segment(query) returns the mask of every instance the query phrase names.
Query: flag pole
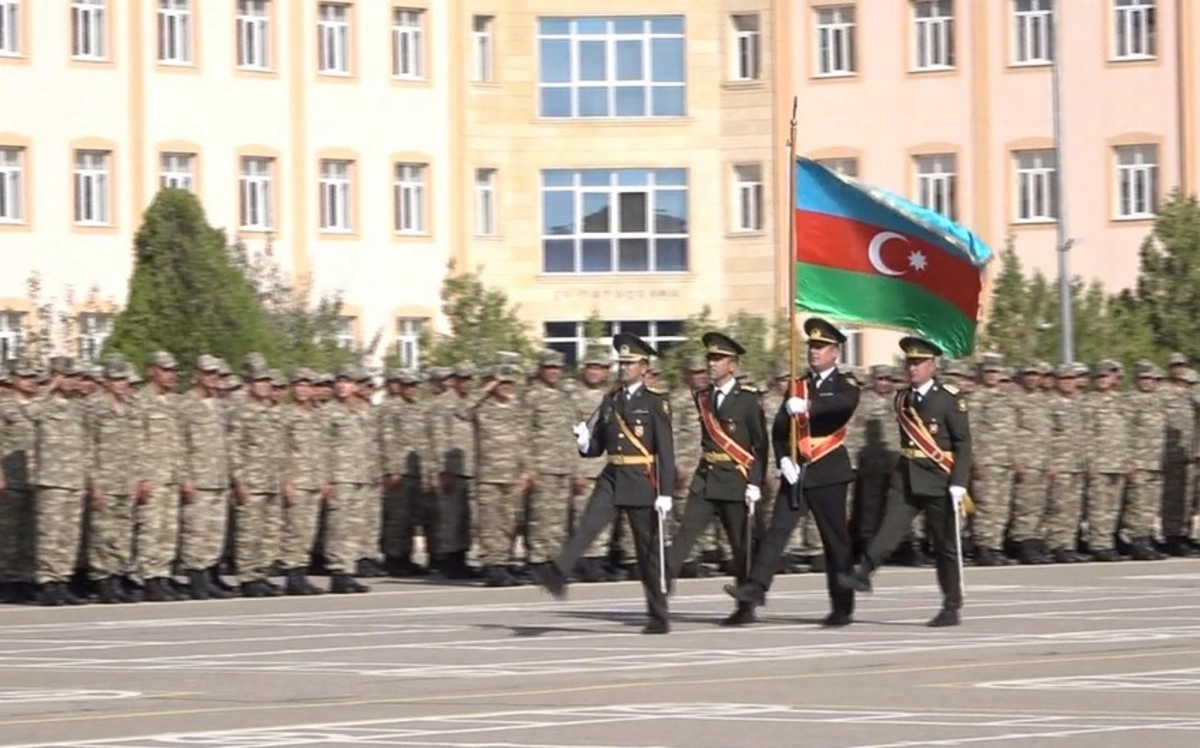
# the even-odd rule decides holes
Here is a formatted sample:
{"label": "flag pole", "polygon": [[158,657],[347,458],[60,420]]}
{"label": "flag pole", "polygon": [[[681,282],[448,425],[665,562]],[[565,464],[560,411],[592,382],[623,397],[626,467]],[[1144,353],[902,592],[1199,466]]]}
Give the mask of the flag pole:
{"label": "flag pole", "polygon": [[1059,4],[1055,4],[1051,12],[1052,24],[1051,32],[1052,50],[1051,80],[1052,92],[1052,108],[1056,182],[1054,188],[1057,205],[1056,237],[1058,266],[1058,283],[1060,300],[1061,363],[1068,364],[1074,361],[1074,333],[1072,288],[1069,259],[1069,255],[1074,243],[1069,233],[1067,220],[1068,216],[1065,189],[1066,180],[1061,85],[1061,47],[1059,43]]}
{"label": "flag pole", "polygon": [[[796,252],[796,215],[798,186],[796,179],[796,165],[797,115],[798,98],[793,97],[788,144],[788,177],[787,232],[786,269],[788,280],[787,302],[788,306],[789,384],[789,396],[793,396],[797,369],[796,312],[797,271]],[[790,418],[790,456],[793,464],[798,464],[797,425],[795,418]],[[799,486],[793,486],[792,497],[793,508],[798,509]]]}

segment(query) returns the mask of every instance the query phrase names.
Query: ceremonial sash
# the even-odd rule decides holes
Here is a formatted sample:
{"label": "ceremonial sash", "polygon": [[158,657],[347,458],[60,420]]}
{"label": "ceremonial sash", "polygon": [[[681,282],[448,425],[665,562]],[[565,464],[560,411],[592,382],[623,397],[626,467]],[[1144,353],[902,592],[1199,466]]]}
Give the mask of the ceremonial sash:
{"label": "ceremonial sash", "polygon": [[701,415],[702,424],[710,437],[725,454],[732,460],[744,479],[749,480],[749,470],[754,460],[754,456],[732,438],[724,429],[716,418],[706,396],[700,393],[695,393],[694,397]]}
{"label": "ceremonial sash", "polygon": [[[897,418],[902,430],[925,457],[931,460],[947,474],[952,472],[955,462],[953,455],[945,452],[937,444],[935,438],[913,408],[906,407],[904,403],[908,391],[902,391],[897,393],[894,399],[894,406]],[[968,495],[962,502],[963,513],[969,515],[975,511],[973,502]]]}
{"label": "ceremonial sash", "polygon": [[[848,433],[848,425],[844,425],[829,435],[822,437],[812,436],[810,432],[810,424],[807,414],[794,415],[798,425],[797,446],[802,457],[809,463],[814,463],[826,456],[844,444]],[[795,397],[805,400],[809,400],[808,379],[801,379],[795,382],[793,393]]]}
{"label": "ceremonial sash", "polygon": [[629,426],[618,410],[614,406],[612,413],[620,431],[625,437],[646,460],[645,471],[653,489],[658,492],[658,482],[656,478],[656,472],[653,468],[654,456],[646,447]]}

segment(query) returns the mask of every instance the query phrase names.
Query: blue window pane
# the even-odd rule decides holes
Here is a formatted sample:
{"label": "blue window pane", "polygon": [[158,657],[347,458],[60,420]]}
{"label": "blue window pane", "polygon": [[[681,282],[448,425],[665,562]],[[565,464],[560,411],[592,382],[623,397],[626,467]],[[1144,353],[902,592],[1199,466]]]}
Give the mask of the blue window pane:
{"label": "blue window pane", "polygon": [[602,81],[607,80],[606,45],[604,41],[583,41],[578,44],[579,60],[579,79],[585,81]]}
{"label": "blue window pane", "polygon": [[680,86],[657,86],[652,89],[652,100],[651,115],[656,116],[681,116],[685,115],[684,93],[685,89]]}
{"label": "blue window pane", "polygon": [[616,115],[631,117],[647,115],[646,92],[645,86],[640,85],[635,86],[622,86],[616,88]]}
{"label": "blue window pane", "polygon": [[655,231],[660,234],[682,234],[687,233],[687,192],[682,190],[660,190],[655,192]]}
{"label": "blue window pane", "polygon": [[645,186],[649,184],[650,171],[643,169],[622,169],[617,171],[617,184],[623,186]]}
{"label": "blue window pane", "polygon": [[575,272],[574,249],[574,240],[545,240],[543,244],[543,271],[549,273],[566,273]]}
{"label": "blue window pane", "polygon": [[578,88],[578,116],[583,117],[601,117],[609,115],[608,104],[609,89],[605,87],[582,87]]}
{"label": "blue window pane", "polygon": [[680,272],[688,270],[688,244],[687,239],[680,238],[678,239],[656,239],[655,244],[655,270],[661,272]]}
{"label": "blue window pane", "polygon": [[581,176],[581,184],[584,186],[607,186],[611,184],[612,172],[604,169],[588,169],[580,172]]}
{"label": "blue window pane", "polygon": [[655,181],[658,186],[687,186],[687,171],[684,169],[659,169],[654,172]]}
{"label": "blue window pane", "polygon": [[664,16],[650,18],[651,31],[654,33],[663,33],[682,34],[684,30],[684,19],[680,16]]}
{"label": "blue window pane", "polygon": [[581,266],[581,272],[612,272],[612,262],[611,239],[588,239],[582,241]]}
{"label": "blue window pane", "polygon": [[569,33],[569,20],[564,18],[541,18],[538,22],[538,30],[540,34],[565,34]]}
{"label": "blue window pane", "polygon": [[684,331],[684,323],[681,321],[671,321],[661,320],[657,322],[656,331],[658,337],[669,337],[682,336]]}
{"label": "blue window pane", "polygon": [[649,242],[645,239],[621,239],[619,243],[619,271],[626,272],[645,272],[649,270]]}
{"label": "blue window pane", "polygon": [[648,321],[623,321],[619,323],[622,332],[632,334],[645,338],[650,335],[650,325]]}
{"label": "blue window pane", "polygon": [[575,20],[576,33],[581,34],[604,34],[608,31],[609,25],[609,20],[605,18],[580,18]]}
{"label": "blue window pane", "polygon": [[651,42],[651,79],[656,82],[684,82],[684,44],[683,39],[671,38],[653,38]]}
{"label": "blue window pane", "polygon": [[639,81],[644,79],[644,46],[642,40],[623,40],[616,43],[617,80],[632,81]]}
{"label": "blue window pane", "polygon": [[540,96],[541,100],[540,115],[544,117],[571,117],[571,89],[565,88],[550,87],[541,89]]}
{"label": "blue window pane", "polygon": [[605,193],[583,193],[583,233],[609,233],[611,224],[611,212],[609,195]]}
{"label": "blue window pane", "polygon": [[560,169],[542,170],[542,185],[550,187],[563,187],[572,185],[574,172],[570,170]]}
{"label": "blue window pane", "polygon": [[570,56],[570,41],[566,39],[544,39],[539,41],[539,81],[545,83],[565,83],[571,80]]}
{"label": "blue window pane", "polygon": [[574,198],[574,193],[567,191],[548,191],[543,193],[543,235],[570,234],[575,233]]}
{"label": "blue window pane", "polygon": [[614,32],[620,34],[635,34],[644,33],[645,29],[645,19],[640,17],[619,17],[614,19]]}

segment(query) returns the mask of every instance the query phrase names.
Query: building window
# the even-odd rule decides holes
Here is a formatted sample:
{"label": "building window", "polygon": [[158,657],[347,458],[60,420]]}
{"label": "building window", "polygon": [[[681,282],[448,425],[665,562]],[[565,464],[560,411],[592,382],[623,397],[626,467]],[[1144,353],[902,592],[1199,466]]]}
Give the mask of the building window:
{"label": "building window", "polygon": [[239,68],[253,70],[270,70],[269,22],[268,0],[239,0],[237,7],[237,64]]}
{"label": "building window", "polygon": [[494,16],[477,15],[473,17],[472,46],[472,81],[477,82],[489,82],[493,80],[494,45],[493,38]]}
{"label": "building window", "polygon": [[681,272],[688,270],[688,181],[686,169],[628,169],[612,170],[590,169],[586,170],[547,170],[542,172],[543,252],[543,272],[550,273]]}
{"label": "building window", "polygon": [[242,229],[262,231],[273,228],[272,177],[274,159],[262,157],[242,157],[240,167],[240,223]]}
{"label": "building window", "polygon": [[816,70],[818,76],[845,76],[854,75],[856,70],[855,19],[855,8],[849,5],[820,7],[815,9],[817,38],[816,48],[817,60]]}
{"label": "building window", "polygon": [[1139,145],[1137,146],[1122,146],[1115,148],[1117,172],[1116,214],[1118,218],[1138,219],[1153,218],[1157,212],[1158,192],[1157,167],[1157,147],[1153,145]]}
{"label": "building window", "polygon": [[840,357],[840,362],[846,366],[855,367],[862,366],[863,354],[863,348],[862,331],[856,328],[842,327],[838,329],[846,336],[846,341],[842,346],[842,351]]}
{"label": "building window", "polygon": [[744,232],[762,231],[763,225],[763,213],[764,185],[761,165],[738,165],[734,167],[734,182],[736,230]]}
{"label": "building window", "polygon": [[1054,51],[1054,34],[1053,30],[1054,16],[1053,0],[1014,0],[1013,8],[1014,28],[1014,41],[1013,56],[1014,64],[1023,65],[1044,65],[1052,62]]}
{"label": "building window", "polygon": [[158,21],[159,53],[158,58],[160,63],[179,65],[192,64],[191,35],[191,19],[190,0],[159,0]]}
{"label": "building window", "polygon": [[393,76],[406,79],[421,79],[425,78],[424,49],[424,12],[418,9],[398,9],[393,10],[392,45],[393,63],[392,68]]}
{"label": "building window", "polygon": [[351,212],[352,201],[351,186],[352,162],[347,160],[320,160],[320,228],[325,231],[336,232],[347,232],[352,229]]}
{"label": "building window", "polygon": [[493,169],[476,169],[475,176],[476,222],[476,236],[495,236],[497,232],[497,202],[496,189],[497,171]]}
{"label": "building window", "polygon": [[0,147],[0,223],[22,223],[24,219],[23,167],[24,163],[24,149],[16,147]]}
{"label": "building window", "polygon": [[1057,180],[1056,157],[1054,150],[1019,150],[1015,154],[1017,201],[1016,199],[1016,222],[1044,222],[1057,220]]}
{"label": "building window", "polygon": [[918,70],[943,70],[953,68],[955,64],[953,0],[917,0],[914,4],[916,41],[914,68]]}
{"label": "building window", "polygon": [[735,56],[732,78],[736,81],[755,81],[761,78],[761,46],[760,19],[757,13],[749,14],[734,14],[732,18]]}
{"label": "building window", "polygon": [[86,313],[79,316],[79,344],[78,357],[84,362],[94,362],[98,359],[107,339],[112,332],[113,320],[112,315],[90,313]]}
{"label": "building window", "polygon": [[676,117],[685,115],[684,19],[679,16],[621,17],[540,18],[538,26],[540,116],[550,118],[639,117]]}
{"label": "building window", "polygon": [[843,176],[854,178],[858,178],[858,160],[855,158],[845,157],[843,158],[817,159],[817,163],[834,172]]}
{"label": "building window", "polygon": [[319,5],[318,32],[319,72],[332,75],[346,75],[350,74],[349,49],[350,39],[349,6],[342,3],[322,3]]}
{"label": "building window", "polygon": [[1156,57],[1156,27],[1155,0],[1113,0],[1114,22],[1114,58],[1122,60],[1150,59]]}
{"label": "building window", "polygon": [[107,58],[106,42],[107,38],[106,25],[106,0],[74,0],[71,7],[73,39],[72,48],[72,58],[83,60],[103,60]]}
{"label": "building window", "polygon": [[16,359],[20,354],[23,345],[25,313],[10,311],[0,311],[0,361],[7,364]]}
{"label": "building window", "polygon": [[919,155],[915,159],[917,175],[917,202],[924,207],[936,211],[953,220],[956,218],[956,157],[952,154]]}
{"label": "building window", "polygon": [[414,369],[419,368],[421,356],[420,339],[426,324],[428,320],[420,318],[398,318],[396,322],[397,337],[396,342],[400,368]]}
{"label": "building window", "polygon": [[[593,342],[611,346],[611,337],[620,332],[636,334],[665,355],[671,348],[684,342],[684,322],[680,320],[627,320],[602,322],[601,338]],[[582,321],[548,321],[543,324],[543,342],[546,348],[557,351],[563,355],[567,368],[577,368],[590,345],[586,333],[587,322]]]}
{"label": "building window", "polygon": [[187,153],[162,153],[161,158],[160,184],[162,188],[182,189],[190,192],[194,192],[195,155]]}
{"label": "building window", "polygon": [[347,316],[340,316],[337,321],[337,328],[335,336],[335,344],[340,348],[344,350],[353,350],[356,342],[356,338],[354,333],[357,321],[357,317]]}
{"label": "building window", "polygon": [[20,0],[0,0],[0,56],[19,56],[21,52]]}
{"label": "building window", "polygon": [[75,155],[74,181],[75,185],[75,223],[83,225],[106,225],[110,222],[109,209],[109,168],[111,153],[107,151],[79,150]]}
{"label": "building window", "polygon": [[426,178],[428,165],[424,164],[399,163],[395,165],[394,184],[394,229],[397,234],[426,234]]}

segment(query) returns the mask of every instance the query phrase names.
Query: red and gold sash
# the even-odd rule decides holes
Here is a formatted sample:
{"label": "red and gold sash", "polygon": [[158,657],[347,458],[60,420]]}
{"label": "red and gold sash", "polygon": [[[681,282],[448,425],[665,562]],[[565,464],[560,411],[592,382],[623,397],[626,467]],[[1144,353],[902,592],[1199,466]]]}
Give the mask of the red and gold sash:
{"label": "red and gold sash", "polygon": [[[894,404],[897,419],[903,432],[922,453],[949,475],[952,471],[955,463],[954,456],[945,452],[938,446],[934,437],[914,409],[904,406],[908,390],[895,393]],[[961,509],[964,515],[973,515],[975,507],[972,498],[968,494],[963,500]]]}
{"label": "red and gold sash", "polygon": [[702,424],[710,437],[724,453],[728,455],[744,478],[749,480],[749,471],[755,457],[737,442],[726,432],[717,419],[708,401],[707,394],[695,393],[694,395],[701,417]]}
{"label": "red and gold sash", "polygon": [[[826,436],[813,436],[810,432],[810,423],[807,413],[794,416],[797,423],[797,445],[801,456],[809,463],[814,463],[831,453],[838,448],[844,445],[848,434],[848,425],[844,425],[832,433]],[[808,400],[808,379],[799,379],[794,384],[793,395],[801,399]]]}

